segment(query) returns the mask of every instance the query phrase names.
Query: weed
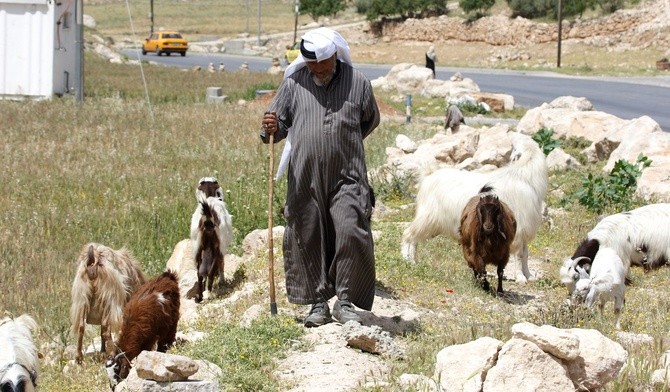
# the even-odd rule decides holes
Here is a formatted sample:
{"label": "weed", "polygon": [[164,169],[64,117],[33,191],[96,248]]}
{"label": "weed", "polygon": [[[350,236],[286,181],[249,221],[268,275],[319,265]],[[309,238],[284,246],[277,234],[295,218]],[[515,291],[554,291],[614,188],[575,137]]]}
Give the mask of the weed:
{"label": "weed", "polygon": [[553,129],[543,127],[534,134],[532,135],[532,139],[539,145],[543,152],[545,156],[555,149],[561,147],[561,141],[557,140],[552,137],[554,133]]}
{"label": "weed", "polygon": [[651,165],[652,161],[642,154],[640,154],[637,159],[636,163],[632,164],[624,160],[618,160],[611,171],[608,176],[589,174],[581,179],[581,188],[576,191],[575,196],[581,204],[591,211],[600,213],[610,208],[614,208],[624,210],[630,209],[633,201],[633,197],[637,184],[637,180],[641,174],[643,169]]}

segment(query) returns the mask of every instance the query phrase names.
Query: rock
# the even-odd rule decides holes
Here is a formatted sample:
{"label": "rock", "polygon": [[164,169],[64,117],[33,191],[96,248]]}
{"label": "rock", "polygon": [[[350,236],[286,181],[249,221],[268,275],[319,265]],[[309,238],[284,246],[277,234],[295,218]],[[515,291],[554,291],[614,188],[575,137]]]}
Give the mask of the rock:
{"label": "rock", "polygon": [[463,344],[448,346],[439,351],[436,357],[435,371],[433,378],[439,381],[440,386],[446,391],[460,391],[465,390],[465,384],[471,385],[467,390],[481,390],[483,379],[489,369],[494,366],[498,357],[498,353],[504,342],[488,337],[483,337],[474,341]]}
{"label": "rock", "polygon": [[579,354],[579,339],[573,334],[565,330],[548,325],[539,326],[526,322],[518,323],[512,326],[512,337],[526,340],[536,345],[545,352],[554,356],[560,359],[572,360],[576,359]]}
{"label": "rock", "polygon": [[582,167],[581,163],[576,159],[561,149],[560,148],[556,148],[549,153],[546,158],[547,166],[550,170],[560,170],[573,169]]}
{"label": "rock", "polygon": [[184,381],[197,372],[199,368],[198,364],[190,358],[184,356],[153,351],[142,351],[135,360],[134,368],[139,378],[161,382],[166,381]]}
{"label": "rock", "polygon": [[574,386],[571,380],[566,366],[561,363],[558,359],[546,353],[536,345],[523,339],[511,338],[500,350],[497,363],[487,373],[483,386],[483,392],[515,392],[536,391],[557,392],[574,391]]}
{"label": "rock", "polygon": [[603,387],[617,376],[628,359],[628,354],[621,345],[604,336],[599,331],[592,329],[569,329],[569,331],[577,336],[580,342],[579,346],[580,354],[575,360],[566,362],[570,377],[579,388],[583,390],[597,390]]}

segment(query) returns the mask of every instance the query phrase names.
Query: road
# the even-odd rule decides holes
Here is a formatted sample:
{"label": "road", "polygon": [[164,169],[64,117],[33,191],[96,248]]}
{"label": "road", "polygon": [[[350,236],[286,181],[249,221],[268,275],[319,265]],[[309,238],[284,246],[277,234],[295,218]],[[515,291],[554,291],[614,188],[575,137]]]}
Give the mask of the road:
{"label": "road", "polygon": [[[456,72],[460,72],[463,76],[471,79],[479,86],[481,91],[503,93],[513,95],[516,105],[528,108],[533,108],[562,96],[585,97],[592,103],[595,109],[628,120],[647,115],[655,120],[665,132],[670,132],[670,76],[639,78],[585,77],[567,76],[551,72],[537,71],[517,71],[436,67],[436,79],[447,80]],[[142,56],[139,50],[125,50],[124,54],[131,58],[157,62],[168,66],[185,67],[201,66],[204,70],[211,61],[216,66],[223,61],[228,71],[237,70],[244,61],[248,64],[250,71],[264,72],[271,66],[271,59],[266,57],[225,54],[188,53],[186,57],[176,56],[157,56],[152,53]],[[370,80],[386,75],[392,65],[355,64]]]}

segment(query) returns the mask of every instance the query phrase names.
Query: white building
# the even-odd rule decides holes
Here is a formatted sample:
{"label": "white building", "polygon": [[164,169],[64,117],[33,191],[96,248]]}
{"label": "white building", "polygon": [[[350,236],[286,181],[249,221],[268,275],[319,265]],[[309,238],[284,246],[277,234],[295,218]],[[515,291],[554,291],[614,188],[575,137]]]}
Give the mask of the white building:
{"label": "white building", "polygon": [[[76,53],[76,31],[75,8],[78,0],[0,0],[0,99],[50,98],[54,95],[74,94],[78,82],[75,68],[79,58]],[[84,12],[80,9],[78,13]]]}

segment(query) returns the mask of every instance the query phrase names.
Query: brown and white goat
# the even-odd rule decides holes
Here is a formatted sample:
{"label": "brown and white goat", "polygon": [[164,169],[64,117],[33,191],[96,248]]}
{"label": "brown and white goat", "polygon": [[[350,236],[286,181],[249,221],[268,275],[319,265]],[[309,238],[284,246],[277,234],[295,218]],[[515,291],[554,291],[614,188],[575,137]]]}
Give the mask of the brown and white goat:
{"label": "brown and white goat", "polygon": [[82,347],[86,324],[101,325],[101,351],[108,355],[113,354],[112,333],[120,331],[123,318],[123,308],[133,292],[145,281],[145,277],[133,255],[125,248],[115,250],[103,245],[95,243],[89,243],[84,246],[77,260],[78,266],[73,283],[71,292],[72,300],[70,315],[73,335],[77,337],[76,361],[80,364],[83,358]]}
{"label": "brown and white goat", "polygon": [[108,357],[106,365],[112,389],[120,379],[126,379],[131,368],[130,362],[134,359],[143,351],[150,351],[155,349],[160,352],[165,352],[174,344],[180,315],[180,295],[177,275],[172,271],[168,270],[159,276],[144,283],[131,297],[124,308],[122,329],[117,342],[117,350],[115,355]]}
{"label": "brown and white goat", "polygon": [[187,293],[187,298],[194,298],[197,303],[202,302],[205,286],[211,293],[214,280],[218,275],[220,287],[224,281],[224,258],[232,238],[232,217],[228,212],[223,197],[223,193],[216,179],[212,177],[204,177],[200,181],[196,191],[196,197],[198,204],[191,220],[191,240],[195,265],[197,270],[198,280]]}
{"label": "brown and white goat", "polygon": [[502,293],[503,272],[508,262],[510,254],[510,247],[516,232],[516,221],[513,213],[507,204],[501,201],[490,186],[484,186],[477,195],[470,199],[462,212],[459,232],[463,253],[468,264],[473,270],[475,277],[480,283],[482,288],[488,292],[489,284],[486,278],[485,264],[492,264],[497,266],[497,273],[498,281],[497,292]]}

